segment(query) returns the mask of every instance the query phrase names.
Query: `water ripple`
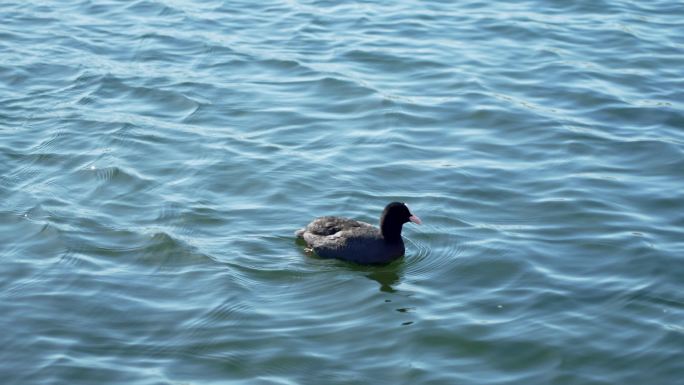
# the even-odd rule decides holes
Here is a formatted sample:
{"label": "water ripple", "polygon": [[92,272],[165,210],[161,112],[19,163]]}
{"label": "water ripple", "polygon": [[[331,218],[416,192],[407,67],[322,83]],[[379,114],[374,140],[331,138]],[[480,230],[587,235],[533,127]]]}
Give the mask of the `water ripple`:
{"label": "water ripple", "polygon": [[[426,1],[341,3],[332,1],[202,2],[137,0],[128,2],[22,2],[4,1],[0,34],[0,306],[2,312],[0,370],[6,383],[368,383],[390,384],[515,383],[676,383],[682,376],[676,357],[682,347],[682,197],[684,161],[681,3],[664,0],[638,3],[622,0],[583,2]],[[391,200],[407,201],[425,223],[405,226],[406,256],[388,265],[367,267],[308,256],[290,234],[314,217],[332,213],[377,224],[382,206]]]}

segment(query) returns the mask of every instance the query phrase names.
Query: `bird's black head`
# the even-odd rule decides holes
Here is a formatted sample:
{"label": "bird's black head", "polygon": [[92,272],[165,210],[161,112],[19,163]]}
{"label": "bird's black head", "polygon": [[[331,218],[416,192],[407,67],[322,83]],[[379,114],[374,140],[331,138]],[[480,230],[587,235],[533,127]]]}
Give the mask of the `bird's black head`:
{"label": "bird's black head", "polygon": [[411,222],[418,224],[422,223],[419,217],[413,215],[405,204],[400,202],[392,202],[385,207],[380,220],[380,226],[383,237],[389,241],[396,241],[401,239],[401,230],[404,223]]}

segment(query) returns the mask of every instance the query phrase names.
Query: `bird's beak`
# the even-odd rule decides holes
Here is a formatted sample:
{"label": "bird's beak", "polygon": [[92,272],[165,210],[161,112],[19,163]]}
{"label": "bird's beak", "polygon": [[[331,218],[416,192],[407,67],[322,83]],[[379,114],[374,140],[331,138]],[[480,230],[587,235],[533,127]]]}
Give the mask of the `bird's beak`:
{"label": "bird's beak", "polygon": [[423,224],[422,223],[421,219],[417,216],[415,215],[411,215],[409,218],[410,221],[419,225]]}

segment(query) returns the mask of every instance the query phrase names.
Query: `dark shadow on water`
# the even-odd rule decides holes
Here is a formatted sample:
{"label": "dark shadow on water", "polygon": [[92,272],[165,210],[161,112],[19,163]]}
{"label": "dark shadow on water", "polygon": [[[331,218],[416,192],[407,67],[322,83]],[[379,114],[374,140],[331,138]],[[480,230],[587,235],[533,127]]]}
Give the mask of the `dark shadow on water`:
{"label": "dark shadow on water", "polygon": [[383,267],[375,267],[373,271],[368,272],[366,276],[380,284],[380,291],[391,293],[397,292],[396,291],[393,286],[396,286],[399,282],[403,272],[403,261],[400,260]]}

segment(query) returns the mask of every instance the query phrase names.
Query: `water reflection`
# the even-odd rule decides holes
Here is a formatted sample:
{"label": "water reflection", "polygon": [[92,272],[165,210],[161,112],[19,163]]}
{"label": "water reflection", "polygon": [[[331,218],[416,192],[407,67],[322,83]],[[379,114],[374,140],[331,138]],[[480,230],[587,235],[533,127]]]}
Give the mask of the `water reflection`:
{"label": "water reflection", "polygon": [[380,291],[392,293],[396,291],[393,287],[395,285],[399,282],[400,277],[397,271],[375,271],[368,274],[367,273],[367,277],[374,280],[380,284]]}
{"label": "water reflection", "polygon": [[387,265],[378,267],[359,267],[359,269],[365,271],[367,277],[379,283],[380,285],[380,291],[384,292],[393,293],[397,291],[394,288],[403,276],[404,268],[403,258]]}

